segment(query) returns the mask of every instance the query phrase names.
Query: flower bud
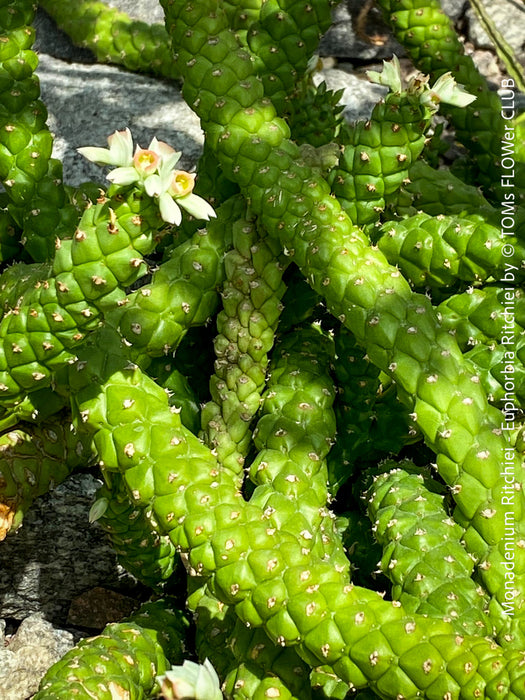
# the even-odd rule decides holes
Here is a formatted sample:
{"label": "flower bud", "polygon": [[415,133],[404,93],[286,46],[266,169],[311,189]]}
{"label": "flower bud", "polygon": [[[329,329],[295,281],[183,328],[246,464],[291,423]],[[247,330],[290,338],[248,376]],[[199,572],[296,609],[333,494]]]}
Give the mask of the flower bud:
{"label": "flower bud", "polygon": [[137,147],[134,155],[133,162],[135,168],[140,174],[147,175],[152,174],[156,171],[160,161],[160,157],[159,154],[149,149],[144,149]]}
{"label": "flower bud", "polygon": [[223,696],[220,687],[219,679],[210,661],[206,659],[202,665],[189,661],[184,661],[183,666],[174,666],[163,675],[158,678],[164,700],[222,700]]}
{"label": "flower bud", "polygon": [[193,189],[195,181],[195,175],[182,170],[175,170],[172,174],[168,190],[171,195],[175,197],[183,197],[191,193]]}

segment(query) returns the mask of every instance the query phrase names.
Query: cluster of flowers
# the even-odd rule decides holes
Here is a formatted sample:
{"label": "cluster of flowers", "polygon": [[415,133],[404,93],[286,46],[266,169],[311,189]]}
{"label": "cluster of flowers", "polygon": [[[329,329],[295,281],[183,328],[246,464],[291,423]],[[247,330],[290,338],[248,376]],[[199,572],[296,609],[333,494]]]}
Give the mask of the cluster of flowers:
{"label": "cluster of flowers", "polygon": [[135,184],[144,190],[149,196],[157,199],[162,219],[168,223],[179,225],[182,219],[181,207],[197,219],[207,220],[216,216],[214,210],[204,199],[193,193],[195,174],[174,168],[182,155],[166,143],[153,138],[146,150],[137,146],[133,153],[133,139],[130,131],[127,127],[124,131],[116,131],[108,137],[108,148],[90,147],[79,148],[78,151],[89,160],[101,165],[118,166],[107,174],[107,179],[114,184],[123,186]]}
{"label": "cluster of flowers", "polygon": [[[420,102],[434,112],[437,111],[440,102],[459,107],[465,107],[474,101],[476,97],[467,92],[462,85],[458,85],[450,71],[440,76],[430,88],[429,81],[429,76],[418,74],[409,80],[407,88],[408,92],[420,95]],[[381,73],[374,71],[366,71],[368,77],[371,82],[386,86],[394,93],[401,93],[403,88],[402,72],[398,57],[394,55],[390,61],[383,61],[383,69]]]}

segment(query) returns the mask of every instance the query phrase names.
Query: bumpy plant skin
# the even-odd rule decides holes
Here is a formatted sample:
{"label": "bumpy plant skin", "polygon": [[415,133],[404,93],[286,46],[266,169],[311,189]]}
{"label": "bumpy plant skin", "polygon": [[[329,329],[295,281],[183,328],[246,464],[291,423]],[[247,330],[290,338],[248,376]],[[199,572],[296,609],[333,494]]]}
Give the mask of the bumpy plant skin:
{"label": "bumpy plant skin", "polygon": [[247,46],[247,33],[250,26],[258,20],[262,4],[262,0],[224,0],[223,6],[228,18],[230,25],[235,31],[240,41],[243,45]]}
{"label": "bumpy plant skin", "polygon": [[[480,376],[480,380],[492,402],[502,408],[504,407],[509,395],[508,388],[509,375],[508,374],[509,361],[508,347],[502,344],[491,343],[486,345],[482,344],[477,345],[466,353],[465,357],[472,362]],[[525,338],[522,334],[517,339],[514,347],[513,370],[513,378],[515,389],[515,406],[523,410],[525,406]]]}
{"label": "bumpy plant skin", "polygon": [[[458,83],[464,85],[469,92],[476,95],[477,100],[466,108],[448,107],[446,111],[454,126],[458,140],[467,146],[472,157],[488,188],[496,184],[500,174],[495,176],[494,164],[501,160],[501,142],[505,129],[505,123],[501,115],[501,102],[497,94],[489,89],[487,82],[480,74],[470,56],[466,56],[462,45],[449,19],[444,13],[438,0],[379,0],[379,5],[383,11],[386,20],[393,30],[396,37],[406,49],[417,68],[434,79],[451,69]],[[524,171],[520,171],[521,184]]]}
{"label": "bumpy plant skin", "polygon": [[[501,236],[500,229],[491,225],[478,215],[460,217],[420,213],[397,222],[388,222],[380,228],[377,244],[392,265],[398,265],[404,276],[417,288],[440,288],[454,286],[458,280],[476,283],[501,280],[508,269],[516,269],[516,281],[522,281],[525,276],[525,247],[513,236],[508,241]],[[507,259],[503,254],[503,248],[507,242],[514,246],[514,255]]]}
{"label": "bumpy plant skin", "polygon": [[117,555],[120,564],[139,580],[155,589],[170,577],[175,568],[176,562],[175,549],[168,537],[158,532],[158,526],[149,508],[136,506],[130,502],[129,495],[123,485],[119,474],[111,476],[111,487],[105,486],[97,493],[97,499],[91,509],[91,519],[96,520],[109,537]]}
{"label": "bumpy plant skin", "polygon": [[[193,224],[173,236],[183,245],[156,250],[171,256],[148,286],[129,294],[164,231],[154,204],[134,189],[114,190],[87,209],[73,205],[81,221],[71,239],[59,241],[52,263],[7,269],[1,281],[0,382],[3,430],[20,415],[40,417],[38,406],[56,393],[58,405],[71,390],[75,426],[91,439],[107,486],[90,514],[110,525],[131,570],[155,587],[171,574],[177,549],[197,590],[190,584],[189,606],[197,612],[201,650],[209,642],[232,698],[287,697],[306,700],[317,692],[336,698],[356,689],[385,700],[470,700],[477,697],[525,700],[524,626],[525,530],[521,437],[500,430],[501,414],[489,406],[480,370],[468,360],[425,296],[414,294],[409,283],[341,209],[324,176],[334,164],[332,145],[293,144],[288,124],[275,113],[289,103],[297,74],[303,72],[332,4],[327,0],[253,0],[244,14],[241,3],[212,0],[164,0],[187,97],[202,118],[209,164],[208,183],[217,182],[224,211],[215,231],[193,234]],[[337,435],[334,402],[337,390],[329,370],[338,354],[332,335],[315,326],[295,328],[274,350],[250,455],[246,426],[259,404],[283,289],[278,259],[282,250],[363,349],[364,381],[375,409],[379,382],[391,386],[380,401],[393,399],[394,388],[426,441],[417,454],[436,453],[438,473],[453,492],[455,525],[446,515],[442,502],[409,474],[382,476],[376,483],[377,527],[400,602],[350,582],[354,567],[343,547],[358,523],[336,518],[325,505],[332,499],[327,457]],[[158,675],[174,660],[158,635],[174,620],[164,608],[149,614],[150,625],[111,628],[107,635],[77,651],[50,671],[37,699],[70,697],[139,698],[158,694]],[[152,359],[178,348],[188,328],[212,315],[222,285],[225,311],[218,316],[217,371],[211,384],[214,403],[205,408],[204,427],[223,419],[225,443],[208,429],[208,446],[185,426],[173,392],[187,391],[178,374],[159,377]],[[515,617],[503,617],[506,515],[501,455],[516,460],[512,507],[516,540],[513,586]],[[370,145],[369,162],[403,131],[424,130],[436,95],[420,84],[411,128],[376,108],[378,146]],[[384,203],[403,210],[405,193],[400,192],[397,150],[378,177],[396,180]],[[423,570],[427,586],[422,603],[414,589]],[[250,481],[241,487],[242,462],[248,452]],[[348,374],[342,372],[343,400],[352,401]],[[295,316],[307,318],[312,308],[307,297]],[[264,240],[241,228],[256,221]],[[353,494],[361,491],[366,475],[354,479]],[[163,216],[177,219],[164,198]],[[487,636],[493,624],[500,647]],[[435,560],[436,551],[446,557],[442,569]],[[399,94],[392,79],[390,105]],[[352,178],[366,156],[350,166]],[[255,340],[260,355],[243,346]],[[172,639],[180,652],[181,628]],[[453,586],[443,585],[443,575],[454,577]],[[230,188],[242,194],[225,200]],[[199,363],[206,349],[197,345]]]}
{"label": "bumpy plant skin", "polygon": [[408,177],[408,169],[421,153],[425,144],[425,132],[429,128],[433,111],[420,102],[420,91],[417,85],[415,90],[410,88],[403,92],[391,91],[384,100],[376,105],[369,120],[357,122],[354,126],[343,126],[339,140],[343,148],[338,167],[332,171],[330,178],[333,190],[343,208],[354,224],[366,226],[377,222],[388,203]]}
{"label": "bumpy plant skin", "polygon": [[249,29],[247,40],[255,61],[255,65],[264,86],[265,95],[270,98],[279,114],[287,111],[287,103],[296,89],[297,80],[303,76],[306,71],[310,57],[317,48],[321,34],[329,28],[331,21],[330,8],[333,2],[324,2],[312,3],[306,6],[301,0],[271,0],[262,4],[258,19]]}
{"label": "bumpy plant skin", "polygon": [[[164,391],[123,359],[88,347],[78,366],[72,369],[71,384],[76,393],[77,414],[91,433],[105,469],[121,471],[135,503],[151,503],[161,528],[168,532],[173,543],[188,553],[189,571],[205,577],[215,597],[234,607],[237,615],[254,627],[263,626],[272,641],[280,645],[296,645],[301,656],[312,665],[329,664],[344,681],[362,688],[368,683],[386,698],[415,695],[417,689],[453,691],[461,698],[467,698],[474,688],[489,689],[495,698],[523,698],[524,673],[519,665],[520,653],[502,649],[481,638],[458,637],[451,624],[414,615],[408,617],[400,605],[388,603],[375,593],[349,585],[348,568],[338,554],[339,546],[325,545],[310,530],[296,531],[303,523],[293,517],[303,505],[300,495],[306,486],[320,482],[317,468],[323,469],[323,462],[312,451],[305,479],[304,467],[289,471],[290,462],[284,457],[285,472],[279,475],[276,461],[263,470],[257,469],[258,478],[283,483],[284,498],[264,484],[256,489],[249,503],[244,502],[227,470],[221,470],[210,451],[180,424],[180,417],[169,410]],[[319,518],[318,508],[305,516],[307,521]],[[319,556],[324,546],[329,557]],[[97,347],[108,342],[98,338]]]}
{"label": "bumpy plant skin", "polygon": [[[351,328],[373,362],[395,378],[401,397],[411,406],[427,443],[437,454],[439,472],[452,489],[458,507],[456,516],[466,528],[465,543],[480,565],[480,574],[489,593],[502,597],[503,545],[505,508],[499,503],[504,483],[499,464],[500,455],[508,445],[506,438],[493,432],[500,423],[500,413],[489,408],[486,397],[451,336],[440,330],[428,299],[413,294],[398,270],[388,265],[380,252],[370,247],[365,236],[351,224],[329,193],[326,183],[300,162],[298,148],[287,140],[289,132],[283,121],[276,117],[253,73],[248,56],[237,47],[224,18],[212,1],[195,5],[165,0],[168,25],[178,49],[178,63],[185,76],[184,90],[188,103],[196,109],[226,173],[241,185],[269,233],[278,237],[314,288],[326,298],[328,309]],[[516,562],[518,610],[524,593],[521,583],[525,568],[525,550],[518,549]],[[519,492],[515,506],[516,526],[522,538],[523,498]],[[242,102],[228,92],[233,84],[245,85]]]}
{"label": "bumpy plant skin", "polygon": [[477,187],[467,184],[447,170],[436,170],[421,159],[417,159],[408,170],[408,179],[401,189],[395,208],[396,213],[402,216],[416,214],[419,210],[436,217],[445,213],[449,215],[474,214],[483,215],[486,221],[498,224],[499,214],[485,198]]}
{"label": "bumpy plant skin", "polygon": [[65,415],[42,422],[38,425],[25,425],[2,435],[0,441],[0,540],[4,539],[7,534],[15,532],[21,524],[23,517],[35,499],[66,479],[75,467],[88,465],[93,456],[89,439],[81,433],[77,433]]}
{"label": "bumpy plant skin", "polygon": [[[479,374],[480,380],[492,402],[503,408],[509,396],[509,368],[512,373],[512,380],[514,385],[516,405],[522,408],[525,404],[525,300],[521,288],[505,288],[498,286],[487,286],[481,289],[469,289],[464,293],[452,296],[440,304],[437,308],[443,327],[456,338],[467,359],[473,363]],[[511,337],[514,341],[512,349],[513,355],[509,355],[509,346],[500,340]],[[508,305],[509,294],[512,301],[512,306]]]}
{"label": "bumpy plant skin", "polygon": [[[87,208],[72,239],[61,241],[51,267],[35,265],[9,268],[0,279],[0,288],[5,290],[4,315],[0,323],[0,402],[7,409],[19,405],[26,394],[51,385],[56,371],[65,365],[74,355],[74,351],[87,332],[97,327],[102,313],[113,309],[126,298],[126,287],[146,272],[143,256],[154,248],[156,235],[163,223],[153,202],[136,192],[130,192],[126,198],[118,196]],[[18,276],[19,280],[13,289],[12,278]]]}
{"label": "bumpy plant skin", "polygon": [[159,689],[156,677],[169,669],[172,663],[179,663],[183,660],[185,631],[188,625],[186,617],[166,599],[144,605],[126,621],[107,625],[99,636],[83,640],[48,671],[41,682],[39,692],[34,696],[36,700],[69,700],[74,697],[80,700],[127,698],[131,700],[142,700],[149,697],[155,697]]}
{"label": "bumpy plant skin", "polygon": [[116,326],[129,345],[132,353],[138,359],[148,357],[158,357],[166,354],[177,347],[186,331],[193,326],[202,325],[215,313],[218,302],[218,290],[224,278],[224,255],[231,244],[232,228],[235,218],[241,215],[242,206],[236,198],[226,202],[218,211],[217,219],[209,222],[206,228],[199,229],[190,239],[174,249],[173,254],[154,274],[151,283],[145,285],[122,300],[121,307],[110,316],[111,323]]}
{"label": "bumpy plant skin", "polygon": [[275,331],[282,306],[280,301],[285,289],[282,279],[286,264],[275,241],[264,239],[257,230],[257,223],[247,213],[233,224],[233,248],[225,257],[226,280],[222,292],[223,310],[217,315],[217,329],[219,333],[215,340],[215,372],[210,381],[211,400],[202,410],[202,426],[206,443],[217,451],[219,462],[234,473],[241,474],[251,439],[250,424],[259,408],[266,377],[268,354],[273,345]]}
{"label": "bumpy plant skin", "polygon": [[[505,294],[508,290],[498,285],[481,288],[470,288],[465,292],[450,297],[437,306],[437,311],[440,316],[442,326],[455,336],[460,348],[464,351],[479,343],[488,344],[492,341],[498,341],[504,335],[505,327],[511,318],[504,313],[509,307],[505,303]],[[516,335],[521,335],[525,327],[525,295],[519,287],[512,291],[513,302],[512,307]]]}
{"label": "bumpy plant skin", "polygon": [[39,82],[34,73],[38,60],[31,48],[36,34],[31,26],[36,6],[31,0],[12,1],[4,0],[0,17],[0,131],[2,135],[0,142],[0,179],[10,200],[9,211],[24,233],[21,241],[34,260],[41,261],[51,258],[54,252],[56,239],[73,230],[76,222],[76,212],[68,202],[62,182],[62,164],[51,157],[53,138],[46,125],[47,113],[45,106],[39,99],[40,93]]}
{"label": "bumpy plant skin", "polygon": [[46,11],[69,36],[76,45],[91,49],[99,62],[108,62],[122,65],[129,70],[145,72],[168,78],[177,78],[178,75],[174,68],[170,42],[164,26],[133,20],[125,13],[114,7],[108,7],[105,3],[91,0],[82,0],[72,3],[65,0],[42,0],[40,4]]}
{"label": "bumpy plant skin", "polygon": [[393,582],[392,597],[401,602],[406,610],[441,618],[452,622],[460,634],[492,636],[492,626],[488,619],[488,598],[472,579],[474,564],[461,544],[462,528],[447,515],[442,497],[425,487],[423,476],[414,472],[414,465],[390,463],[392,470],[376,479],[369,494],[369,515],[374,524],[375,535],[384,548],[380,564],[383,571]]}
{"label": "bumpy plant skin", "polygon": [[223,685],[226,697],[232,700],[240,700],[255,697],[266,698],[271,697],[309,700],[311,695],[309,676],[309,668],[297,655],[293,649],[278,647],[272,643],[262,629],[251,630],[239,622],[232,607],[225,605],[206,590],[206,586],[201,586],[192,591],[189,598],[189,606],[195,610],[196,632],[196,645],[200,659],[209,658],[221,677],[225,679]]}

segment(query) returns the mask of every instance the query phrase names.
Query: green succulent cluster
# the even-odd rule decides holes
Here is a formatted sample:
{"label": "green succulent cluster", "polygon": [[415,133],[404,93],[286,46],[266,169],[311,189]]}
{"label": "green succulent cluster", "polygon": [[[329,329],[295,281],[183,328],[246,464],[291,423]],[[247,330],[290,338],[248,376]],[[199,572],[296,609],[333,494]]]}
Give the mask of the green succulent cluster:
{"label": "green succulent cluster", "polygon": [[[90,183],[76,190],[63,184],[40,99],[31,25],[36,7],[30,0],[0,0],[0,250],[0,538],[14,536],[32,502],[79,467],[95,469],[103,481],[89,517],[107,532],[122,565],[152,590],[153,600],[128,620],[108,626],[98,637],[83,641],[47,672],[35,699],[242,698],[430,700],[525,699],[525,497],[523,491],[525,351],[523,169],[516,145],[513,187],[501,180],[502,140],[511,149],[515,123],[502,117],[500,102],[471,62],[436,0],[379,0],[387,21],[423,74],[404,85],[397,58],[369,77],[389,89],[368,120],[347,125],[341,118],[340,96],[314,80],[317,43],[330,24],[332,0],[162,0],[167,28],[150,27],[98,2],[40,2],[77,43],[92,49],[98,58],[183,81],[182,94],[200,118],[206,141],[196,176],[174,168],[180,154],[156,139],[134,152],[129,130],[110,135],[107,149],[95,144],[80,151],[94,162],[113,166],[107,190]],[[466,148],[460,162],[447,169],[440,161],[439,129],[430,134],[439,108]],[[502,205],[514,228],[500,226]]]}

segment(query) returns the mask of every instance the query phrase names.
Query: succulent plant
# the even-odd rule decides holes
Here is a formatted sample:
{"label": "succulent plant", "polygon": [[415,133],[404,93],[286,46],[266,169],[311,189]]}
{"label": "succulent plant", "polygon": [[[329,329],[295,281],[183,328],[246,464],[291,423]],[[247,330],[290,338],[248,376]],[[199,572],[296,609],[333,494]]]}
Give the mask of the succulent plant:
{"label": "succulent plant", "polygon": [[[98,638],[83,641],[46,674],[36,698],[222,698],[381,698],[385,700],[525,699],[525,528],[523,482],[524,341],[522,151],[516,149],[516,177],[504,185],[497,168],[519,128],[501,117],[501,103],[472,64],[436,0],[379,0],[387,21],[423,73],[403,86],[397,58],[369,76],[389,89],[368,120],[348,125],[342,120],[338,94],[314,83],[317,43],[330,24],[331,0],[162,0],[167,29],[140,24],[97,1],[41,3],[76,41],[95,50],[97,57],[183,81],[182,94],[201,120],[206,142],[196,173],[179,170],[177,146],[156,140],[135,147],[130,130],[115,131],[105,145],[85,145],[80,154],[111,169],[105,190],[92,182],[76,190],[63,184],[39,92],[31,24],[35,9],[29,0],[0,2],[0,178],[6,190],[0,197],[0,538],[15,532],[32,501],[78,467],[96,461],[104,482],[89,516],[106,530],[122,564],[158,596],[175,586],[178,600],[157,599],[129,620],[109,626]],[[466,146],[462,163],[441,168],[439,148],[427,138],[438,107]],[[182,590],[194,620],[180,613]],[[500,227],[501,204],[513,226]]]}

